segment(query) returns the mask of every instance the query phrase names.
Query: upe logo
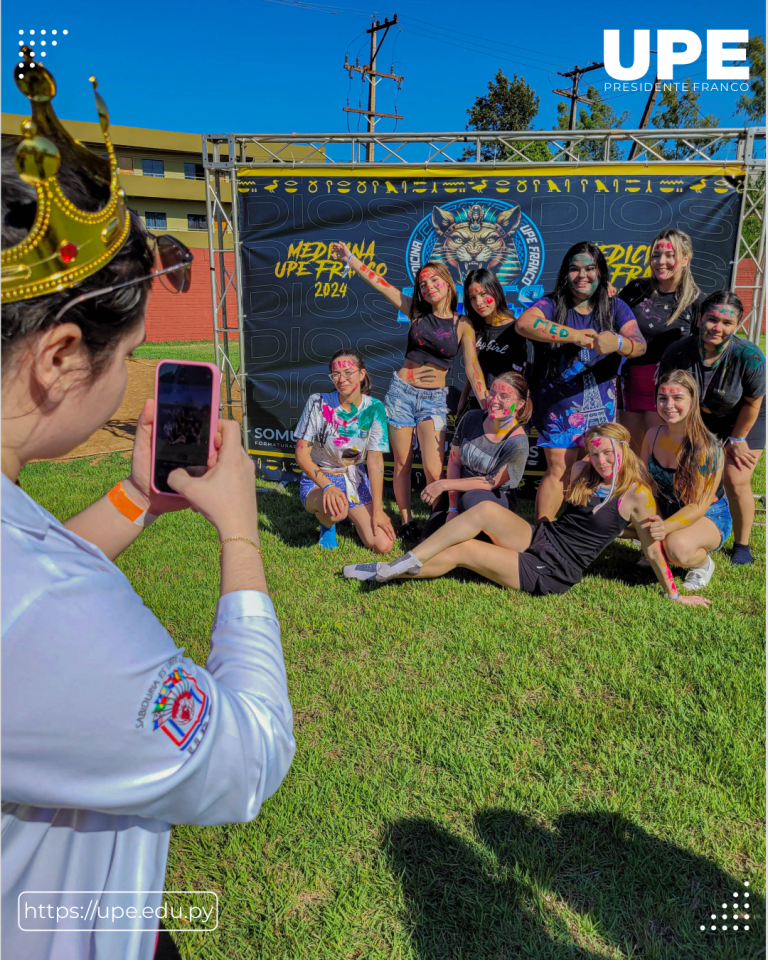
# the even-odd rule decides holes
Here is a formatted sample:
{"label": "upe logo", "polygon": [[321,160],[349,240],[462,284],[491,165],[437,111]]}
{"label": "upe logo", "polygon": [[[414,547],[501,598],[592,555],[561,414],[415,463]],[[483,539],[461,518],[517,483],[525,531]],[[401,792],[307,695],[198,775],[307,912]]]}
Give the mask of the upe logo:
{"label": "upe logo", "polygon": [[[742,47],[727,48],[724,44],[746,44],[749,39],[749,30],[708,30],[706,40],[707,80],[749,81],[749,67],[725,65],[729,61],[746,60],[746,50]],[[651,30],[634,30],[632,66],[622,66],[620,52],[620,30],[604,30],[604,65],[609,76],[616,80],[631,81],[643,78],[650,70]],[[689,30],[658,30],[656,43],[657,57],[657,76],[660,81],[674,80],[674,67],[694,63],[702,54],[702,41],[697,34]],[[682,49],[675,50],[676,45]]]}
{"label": "upe logo", "polygon": [[[544,245],[539,229],[518,205],[491,198],[480,198],[476,201],[459,200],[441,204],[417,224],[406,245],[406,266],[412,282],[420,267],[430,260],[445,263],[455,281],[460,298],[467,272],[484,267],[493,272],[507,295],[508,302],[518,316],[525,307],[543,295],[543,288],[538,282],[544,267]],[[413,292],[411,287],[403,290],[408,296]],[[397,319],[408,321],[401,313]]]}

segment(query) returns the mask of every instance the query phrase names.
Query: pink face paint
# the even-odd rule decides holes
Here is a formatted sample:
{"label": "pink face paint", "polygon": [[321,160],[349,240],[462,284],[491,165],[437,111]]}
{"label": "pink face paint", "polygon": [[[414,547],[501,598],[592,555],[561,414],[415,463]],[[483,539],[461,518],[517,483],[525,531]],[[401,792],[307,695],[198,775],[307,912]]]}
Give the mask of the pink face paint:
{"label": "pink face paint", "polygon": [[485,300],[486,304],[490,306],[494,304],[495,302],[494,298],[490,296],[486,296]]}
{"label": "pink face paint", "polygon": [[590,442],[595,448],[599,448],[601,444],[601,439],[597,438],[595,438],[590,440]]}
{"label": "pink face paint", "polygon": [[654,250],[658,249],[661,250],[668,250],[674,252],[674,247],[669,241],[665,240],[660,240],[655,244]]}

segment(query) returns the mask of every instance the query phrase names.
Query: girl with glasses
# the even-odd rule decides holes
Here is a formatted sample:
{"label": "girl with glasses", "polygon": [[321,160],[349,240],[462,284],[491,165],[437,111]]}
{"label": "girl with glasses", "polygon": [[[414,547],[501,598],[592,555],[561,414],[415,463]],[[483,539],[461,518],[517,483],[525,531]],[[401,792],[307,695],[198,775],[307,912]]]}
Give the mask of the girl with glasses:
{"label": "girl with glasses", "polygon": [[384,453],[389,451],[385,408],[382,402],[370,396],[371,384],[362,357],[356,350],[341,350],[333,355],[328,366],[335,389],[332,393],[317,393],[310,396],[294,433],[297,442],[295,456],[303,471],[300,483],[300,497],[305,509],[320,521],[320,547],[334,550],[337,546],[335,524],[350,517],[364,545],[378,553],[389,553],[394,545],[395,535],[390,521],[383,509]]}

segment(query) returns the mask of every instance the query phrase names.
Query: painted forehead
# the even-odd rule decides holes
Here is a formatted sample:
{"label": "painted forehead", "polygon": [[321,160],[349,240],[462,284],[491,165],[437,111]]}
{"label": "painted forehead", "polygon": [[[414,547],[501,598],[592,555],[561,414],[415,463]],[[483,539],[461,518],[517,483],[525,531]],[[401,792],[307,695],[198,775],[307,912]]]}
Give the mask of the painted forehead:
{"label": "painted forehead", "polygon": [[498,385],[494,383],[490,388],[490,392],[497,396],[502,396],[512,398],[516,398],[516,392],[513,388],[503,384]]}
{"label": "painted forehead", "polygon": [[654,247],[654,251],[658,249],[659,250],[670,250],[674,252],[674,247],[672,243],[668,240],[660,240],[655,243]]}
{"label": "painted forehead", "polygon": [[435,278],[439,277],[437,273],[431,269],[427,269],[422,272],[420,276],[420,283],[428,279]]}
{"label": "painted forehead", "polygon": [[736,307],[724,304],[716,304],[718,305],[713,305],[708,308],[705,316],[712,316],[717,318],[738,320],[738,311]]}
{"label": "painted forehead", "polygon": [[569,262],[569,267],[595,267],[596,265],[594,257],[585,253],[572,256]]}
{"label": "painted forehead", "polygon": [[332,366],[333,370],[339,369],[352,368],[357,369],[357,364],[354,360],[350,358],[346,358],[342,357],[337,359],[333,361]]}

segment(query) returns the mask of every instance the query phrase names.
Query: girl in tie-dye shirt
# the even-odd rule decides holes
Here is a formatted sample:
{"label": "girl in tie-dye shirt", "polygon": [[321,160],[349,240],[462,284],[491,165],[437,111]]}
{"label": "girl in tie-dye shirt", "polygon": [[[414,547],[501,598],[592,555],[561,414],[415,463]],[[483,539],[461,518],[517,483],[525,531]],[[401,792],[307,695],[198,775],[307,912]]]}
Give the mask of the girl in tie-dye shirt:
{"label": "girl in tie-dye shirt", "polygon": [[321,527],[320,546],[330,550],[336,547],[335,524],[348,516],[366,547],[387,554],[394,544],[394,530],[383,509],[383,454],[389,451],[385,408],[382,402],[370,396],[370,380],[366,372],[362,356],[355,351],[341,350],[331,358],[330,371],[336,390],[331,393],[318,393],[310,396],[294,433],[297,442],[296,459],[304,472],[300,484],[301,501],[309,512],[318,517]]}

